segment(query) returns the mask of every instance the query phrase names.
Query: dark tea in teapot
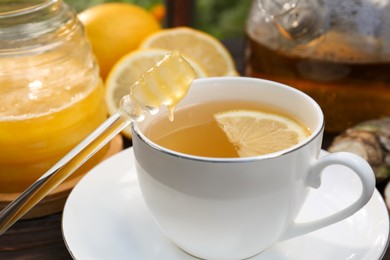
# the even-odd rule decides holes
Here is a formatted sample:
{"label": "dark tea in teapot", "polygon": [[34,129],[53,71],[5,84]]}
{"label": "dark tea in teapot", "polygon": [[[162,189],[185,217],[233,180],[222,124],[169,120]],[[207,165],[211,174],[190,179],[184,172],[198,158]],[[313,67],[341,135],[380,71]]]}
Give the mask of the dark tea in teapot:
{"label": "dark tea in teapot", "polygon": [[321,106],[325,115],[327,132],[339,132],[361,121],[390,115],[390,6],[389,2],[377,3],[363,3],[359,1],[312,0],[300,1],[266,1],[258,0],[253,3],[246,30],[247,36],[246,60],[245,75],[274,80],[298,88],[313,97]]}

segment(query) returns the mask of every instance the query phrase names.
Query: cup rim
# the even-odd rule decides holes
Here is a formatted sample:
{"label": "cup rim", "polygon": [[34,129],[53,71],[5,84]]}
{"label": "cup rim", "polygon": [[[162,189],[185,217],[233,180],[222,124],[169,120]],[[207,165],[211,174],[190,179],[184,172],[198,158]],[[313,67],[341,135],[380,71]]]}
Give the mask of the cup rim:
{"label": "cup rim", "polygon": [[194,81],[199,82],[205,81],[210,82],[220,81],[220,82],[233,80],[244,81],[266,82],[270,84],[278,85],[279,87],[286,88],[303,96],[310,101],[320,116],[321,125],[315,129],[313,131],[309,137],[295,145],[285,149],[275,152],[261,155],[246,157],[227,158],[221,157],[210,157],[187,154],[175,151],[159,145],[154,142],[145,136],[135,122],[131,123],[132,132],[132,136],[140,139],[144,143],[153,149],[172,156],[191,160],[207,162],[222,162],[220,163],[233,162],[231,163],[254,161],[270,159],[294,152],[305,146],[317,138],[322,133],[325,126],[323,111],[315,100],[305,93],[287,85],[273,81],[263,79],[247,77],[228,76],[226,77],[212,77],[195,79]]}

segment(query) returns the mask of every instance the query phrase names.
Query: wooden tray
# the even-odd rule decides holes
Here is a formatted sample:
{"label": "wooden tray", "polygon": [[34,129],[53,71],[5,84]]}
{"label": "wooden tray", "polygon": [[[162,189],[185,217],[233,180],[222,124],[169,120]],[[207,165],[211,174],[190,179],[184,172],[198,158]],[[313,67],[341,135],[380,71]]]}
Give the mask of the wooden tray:
{"label": "wooden tray", "polygon": [[[67,198],[69,194],[73,188],[83,176],[79,176],[68,180],[66,180],[62,183],[50,193],[41,201],[28,212],[22,219],[28,219],[40,217],[50,215],[54,213],[61,212],[65,204]],[[123,149],[123,144],[122,137],[118,134],[109,144],[106,155],[101,159],[104,160],[117,153]],[[0,209],[2,209],[12,201],[18,197],[20,193],[0,193]]]}

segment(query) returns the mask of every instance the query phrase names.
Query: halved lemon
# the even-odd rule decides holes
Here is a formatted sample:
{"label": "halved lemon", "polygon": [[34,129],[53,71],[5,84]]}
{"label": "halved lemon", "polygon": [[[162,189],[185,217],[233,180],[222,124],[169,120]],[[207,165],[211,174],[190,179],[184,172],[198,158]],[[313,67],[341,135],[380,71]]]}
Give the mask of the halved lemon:
{"label": "halved lemon", "polygon": [[279,151],[290,147],[298,143],[308,137],[310,133],[309,130],[299,124],[298,122],[291,118],[275,114],[249,110],[233,110],[231,111],[221,112],[214,115],[217,122],[220,127],[225,133],[228,139],[234,146],[240,157],[245,157],[262,155]]}
{"label": "halved lemon", "polygon": [[219,40],[204,32],[194,29],[186,27],[178,27],[171,29],[165,29],[152,34],[145,38],[143,42],[140,44],[140,48],[157,48],[171,50],[177,50],[198,63],[201,67],[205,69],[207,76],[216,76],[239,75],[236,69],[232,57],[229,52]]}
{"label": "halved lemon", "polygon": [[[114,66],[109,73],[105,83],[106,89],[105,98],[109,114],[112,115],[118,111],[120,101],[123,96],[129,94],[130,86],[141,78],[144,73],[164,57],[170,51],[157,49],[144,49],[142,50],[138,50],[131,52],[120,59]],[[205,72],[198,64],[187,57],[184,58],[191,64],[197,78],[205,77]],[[130,126],[123,131],[123,133],[126,137],[131,138],[131,133]]]}
{"label": "halved lemon", "polygon": [[[161,29],[160,24],[154,16],[145,9],[135,4],[125,3],[110,2],[95,5],[86,9],[77,15],[85,27],[86,34],[91,43],[92,49],[96,57],[100,69],[100,73],[103,79],[105,79],[113,65],[125,54],[136,49],[144,38],[152,33]],[[102,1],[94,1],[97,2],[104,2]]]}

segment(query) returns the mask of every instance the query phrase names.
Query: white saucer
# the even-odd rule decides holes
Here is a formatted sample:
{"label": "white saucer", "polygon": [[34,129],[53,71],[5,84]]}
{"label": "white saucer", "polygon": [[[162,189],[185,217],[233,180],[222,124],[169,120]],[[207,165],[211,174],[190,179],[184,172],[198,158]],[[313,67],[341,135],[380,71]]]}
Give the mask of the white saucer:
{"label": "white saucer", "polygon": [[[64,239],[71,254],[77,259],[181,259],[195,259],[179,249],[166,238],[159,230],[146,208],[137,183],[133,150],[129,148],[106,160],[91,171],[79,182],[70,195],[64,208],[62,225]],[[260,260],[307,259],[325,260],[334,259],[354,259],[365,260],[381,259],[387,247],[389,232],[389,218],[385,204],[379,193],[376,189],[373,197],[366,206],[354,215],[343,221],[325,228],[297,238],[275,244],[252,259]],[[323,173],[323,189],[313,190],[298,219],[304,221],[328,214],[346,206],[356,198],[360,188],[359,180],[348,170],[340,166],[330,166]]]}

